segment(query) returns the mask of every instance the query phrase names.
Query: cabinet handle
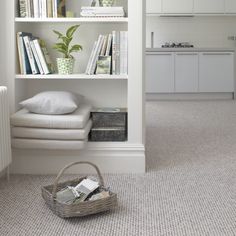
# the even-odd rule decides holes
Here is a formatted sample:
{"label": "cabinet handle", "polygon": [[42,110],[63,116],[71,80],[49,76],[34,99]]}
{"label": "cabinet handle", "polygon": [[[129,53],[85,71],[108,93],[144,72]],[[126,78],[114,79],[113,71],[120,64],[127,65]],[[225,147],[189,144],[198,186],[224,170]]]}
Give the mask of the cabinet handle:
{"label": "cabinet handle", "polygon": [[198,53],[176,53],[176,55],[198,55]]}
{"label": "cabinet handle", "polygon": [[168,55],[168,56],[173,54],[171,53],[166,53],[152,52],[148,52],[145,54],[150,55]]}
{"label": "cabinet handle", "polygon": [[233,53],[229,53],[231,52],[227,53],[203,53],[203,55],[233,55]]}

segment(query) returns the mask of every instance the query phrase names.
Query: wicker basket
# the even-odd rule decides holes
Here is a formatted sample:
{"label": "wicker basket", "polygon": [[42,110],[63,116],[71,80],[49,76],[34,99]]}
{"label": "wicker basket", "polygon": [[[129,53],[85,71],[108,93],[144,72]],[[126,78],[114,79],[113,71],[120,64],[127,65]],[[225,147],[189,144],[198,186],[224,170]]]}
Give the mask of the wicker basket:
{"label": "wicker basket", "polygon": [[108,211],[117,206],[117,195],[111,192],[109,197],[102,199],[91,201],[85,201],[80,203],[74,204],[68,204],[62,203],[57,201],[56,197],[56,193],[67,186],[75,186],[84,179],[87,177],[85,177],[76,179],[60,183],[59,182],[60,178],[67,169],[75,165],[80,164],[87,164],[92,166],[95,168],[99,178],[100,190],[104,189],[104,181],[99,168],[95,165],[89,162],[76,162],[68,165],[63,168],[59,173],[55,180],[53,185],[46,186],[42,187],[42,196],[48,206],[54,213],[60,217],[64,218],[75,217],[80,217],[95,214],[102,212]]}

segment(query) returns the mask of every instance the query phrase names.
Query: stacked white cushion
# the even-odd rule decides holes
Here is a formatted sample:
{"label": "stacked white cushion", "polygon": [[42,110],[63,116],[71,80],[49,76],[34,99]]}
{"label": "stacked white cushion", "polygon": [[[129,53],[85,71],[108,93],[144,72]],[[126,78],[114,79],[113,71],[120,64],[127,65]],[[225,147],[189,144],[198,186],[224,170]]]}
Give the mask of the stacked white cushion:
{"label": "stacked white cushion", "polygon": [[79,150],[84,148],[87,142],[87,140],[71,140],[67,141],[63,140],[53,140],[33,139],[26,139],[16,138],[12,138],[12,145],[14,148],[23,149],[37,149],[56,150]]}
{"label": "stacked white cushion", "polygon": [[24,127],[42,128],[57,129],[79,129],[84,128],[88,121],[90,116],[91,106],[86,104],[81,104],[77,110],[73,113],[65,115],[44,115],[32,113],[25,109],[23,109],[15,113],[11,118],[11,125],[15,126]]}
{"label": "stacked white cushion", "polygon": [[90,114],[92,107],[87,104],[81,104],[77,110],[70,114],[60,115],[48,115],[38,114],[32,113],[25,109],[23,109],[17,112],[11,117],[12,133],[12,145],[14,148],[27,149],[36,149],[59,150],[76,150],[83,149],[87,143],[88,135],[92,126],[92,123],[90,119]]}
{"label": "stacked white cushion", "polygon": [[66,140],[82,140],[87,139],[87,138],[92,126],[92,124],[91,120],[89,120],[86,125],[83,129],[51,129],[45,128],[47,129],[41,128],[37,128],[17,127],[13,127],[12,130],[12,137],[17,138],[24,138],[39,139]]}

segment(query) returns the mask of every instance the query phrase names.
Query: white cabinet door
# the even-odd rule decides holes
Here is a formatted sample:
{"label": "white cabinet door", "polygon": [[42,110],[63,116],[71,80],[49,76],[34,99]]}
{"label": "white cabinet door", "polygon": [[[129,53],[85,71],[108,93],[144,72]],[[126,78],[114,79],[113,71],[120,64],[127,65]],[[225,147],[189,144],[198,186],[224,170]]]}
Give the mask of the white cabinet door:
{"label": "white cabinet door", "polygon": [[173,93],[174,91],[174,55],[175,54],[166,52],[166,53],[162,52],[164,53],[155,53],[151,54],[151,53],[147,54],[146,59],[146,92],[149,93]]}
{"label": "white cabinet door", "polygon": [[163,0],[163,13],[192,13],[193,11],[193,0]]}
{"label": "white cabinet door", "polygon": [[198,92],[198,53],[193,52],[191,53],[180,52],[175,54],[175,92],[180,93],[194,92]]}
{"label": "white cabinet door", "polygon": [[159,13],[159,15],[162,11],[162,0],[146,0],[146,13],[151,14]]}
{"label": "white cabinet door", "polygon": [[225,12],[228,13],[236,13],[236,0],[225,0]]}
{"label": "white cabinet door", "polygon": [[234,53],[226,52],[204,52],[200,54],[199,62],[199,91],[202,92],[233,92],[234,90]]}
{"label": "white cabinet door", "polygon": [[194,12],[197,13],[224,13],[224,5],[225,1],[223,0],[194,0]]}

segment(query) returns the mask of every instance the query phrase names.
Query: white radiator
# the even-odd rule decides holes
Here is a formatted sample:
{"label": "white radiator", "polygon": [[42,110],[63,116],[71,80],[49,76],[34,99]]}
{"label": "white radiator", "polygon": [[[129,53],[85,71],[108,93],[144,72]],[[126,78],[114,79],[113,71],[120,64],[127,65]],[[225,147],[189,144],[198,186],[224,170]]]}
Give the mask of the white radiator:
{"label": "white radiator", "polygon": [[10,165],[10,164],[12,160],[11,152],[10,131],[9,109],[9,104],[8,100],[7,89],[6,87],[1,87],[0,85],[0,172]]}

